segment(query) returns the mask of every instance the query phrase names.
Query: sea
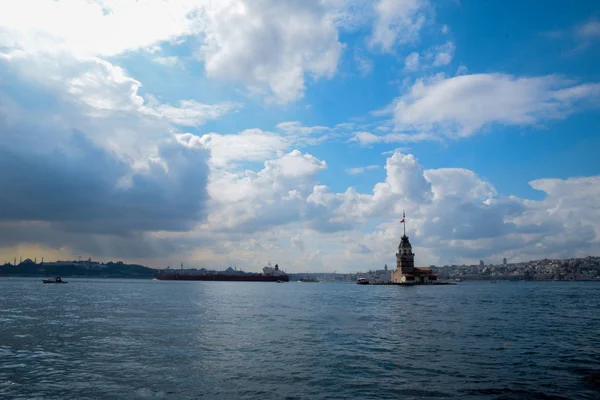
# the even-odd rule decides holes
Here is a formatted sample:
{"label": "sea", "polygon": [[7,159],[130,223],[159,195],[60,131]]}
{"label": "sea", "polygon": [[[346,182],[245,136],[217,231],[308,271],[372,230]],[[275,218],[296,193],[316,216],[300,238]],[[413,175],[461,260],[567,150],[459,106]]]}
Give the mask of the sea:
{"label": "sea", "polygon": [[146,280],[68,279],[68,284],[43,284],[39,278],[1,278],[0,283],[0,399],[422,399],[600,399],[600,386],[582,378],[600,373],[600,282],[465,282],[444,286],[365,286],[348,283],[179,282]]}

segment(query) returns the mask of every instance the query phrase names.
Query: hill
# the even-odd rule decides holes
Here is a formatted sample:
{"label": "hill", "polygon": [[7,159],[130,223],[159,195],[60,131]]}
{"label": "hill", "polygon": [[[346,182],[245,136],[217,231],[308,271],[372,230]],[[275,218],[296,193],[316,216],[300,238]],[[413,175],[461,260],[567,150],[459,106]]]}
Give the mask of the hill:
{"label": "hill", "polygon": [[37,263],[30,260],[26,260],[17,265],[7,264],[0,266],[0,277],[8,276],[15,277],[52,277],[56,276],[67,277],[87,277],[110,278],[146,278],[150,279],[156,274],[156,270],[145,266],[133,264],[125,264],[121,262],[113,262],[103,263],[87,261],[64,261]]}

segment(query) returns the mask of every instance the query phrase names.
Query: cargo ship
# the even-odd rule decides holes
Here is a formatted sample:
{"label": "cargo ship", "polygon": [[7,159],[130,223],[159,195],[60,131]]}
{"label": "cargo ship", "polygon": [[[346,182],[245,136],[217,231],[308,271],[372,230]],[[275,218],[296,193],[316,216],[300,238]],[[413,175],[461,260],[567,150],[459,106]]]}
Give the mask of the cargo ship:
{"label": "cargo ship", "polygon": [[277,264],[273,267],[269,265],[263,268],[263,273],[246,273],[242,271],[235,271],[227,270],[230,272],[202,273],[185,273],[169,272],[156,274],[154,278],[158,280],[170,280],[193,281],[230,281],[253,282],[289,282],[289,276],[279,269]]}

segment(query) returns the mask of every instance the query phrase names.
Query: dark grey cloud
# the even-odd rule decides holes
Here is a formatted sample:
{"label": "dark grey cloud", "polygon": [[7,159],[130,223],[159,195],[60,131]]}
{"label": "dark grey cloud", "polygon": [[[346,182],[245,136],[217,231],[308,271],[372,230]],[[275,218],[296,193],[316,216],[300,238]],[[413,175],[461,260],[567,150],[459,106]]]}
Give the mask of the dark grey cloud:
{"label": "dark grey cloud", "polygon": [[206,185],[209,171],[206,163],[208,154],[205,150],[185,147],[173,140],[161,143],[158,156],[165,162],[167,169],[157,164],[150,166],[148,171],[134,172],[128,163],[96,145],[82,133],[74,131],[61,147],[45,153],[37,152],[27,153],[0,145],[0,221],[44,221],[53,222],[55,227],[67,231],[122,234],[129,231],[161,230],[176,231],[191,229],[197,221],[203,217],[207,198]]}
{"label": "dark grey cloud", "polygon": [[73,254],[104,258],[164,258],[174,254],[181,256],[187,253],[190,249],[207,246],[214,246],[217,239],[207,235],[201,236],[195,235],[157,236],[147,232],[139,231],[132,231],[121,234],[103,234],[91,232],[69,231],[57,228],[56,224],[47,222],[0,222],[0,247],[7,247],[26,244],[42,244],[48,247],[57,249],[68,246]]}
{"label": "dark grey cloud", "polygon": [[209,241],[192,236],[185,240],[153,235],[154,231],[188,231],[205,218],[207,210],[208,153],[206,149],[181,143],[168,132],[168,126],[152,118],[135,112],[104,112],[100,115],[95,114],[54,86],[41,84],[39,80],[25,79],[0,61],[0,72],[7,72],[0,81],[0,247],[29,243],[35,243],[52,248],[66,248],[95,257],[153,257],[184,252]]}
{"label": "dark grey cloud", "polygon": [[331,215],[327,215],[324,211],[315,216],[308,223],[307,227],[317,232],[322,233],[334,233],[343,231],[347,231],[351,229],[357,225],[357,223],[351,219],[343,220],[335,220],[331,219]]}

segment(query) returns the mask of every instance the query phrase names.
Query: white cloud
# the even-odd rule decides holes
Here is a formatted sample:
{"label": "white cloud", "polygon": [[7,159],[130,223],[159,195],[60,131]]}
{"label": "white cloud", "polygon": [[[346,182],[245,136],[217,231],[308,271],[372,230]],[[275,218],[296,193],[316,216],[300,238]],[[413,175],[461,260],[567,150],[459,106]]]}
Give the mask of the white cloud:
{"label": "white cloud", "polygon": [[314,126],[310,127],[302,125],[299,121],[288,121],[277,124],[276,128],[286,134],[298,135],[305,136],[322,133],[330,131],[330,128],[323,126]]}
{"label": "white cloud", "polygon": [[241,173],[220,173],[212,176],[210,188],[211,198],[217,202],[214,207],[215,211],[209,218],[212,226],[233,231],[255,232],[265,228],[301,222],[312,229],[321,232],[332,232],[349,229],[370,215],[382,213],[393,199],[420,199],[427,196],[427,185],[420,166],[412,156],[394,155],[387,163],[388,175],[394,175],[377,187],[377,192],[373,204],[369,202],[370,196],[357,194],[352,188],[343,193],[333,193],[325,186],[318,184],[317,174],[325,168],[326,164],[312,156],[294,151],[279,158],[265,163],[264,169],[256,173],[248,171]]}
{"label": "white cloud", "polygon": [[425,21],[424,8],[427,8],[427,2],[420,0],[378,0],[374,5],[376,17],[369,42],[369,46],[373,48],[380,47],[383,52],[392,52],[395,45],[410,43],[416,41]]}
{"label": "white cloud", "polygon": [[[38,92],[53,99],[46,110],[33,107],[28,103],[24,106],[15,106],[19,111],[20,118],[13,122],[18,125],[22,121],[31,118],[46,122],[49,126],[57,126],[52,135],[41,138],[51,144],[67,140],[69,130],[76,129],[85,133],[94,143],[130,159],[143,161],[149,154],[156,152],[156,143],[166,138],[171,127],[165,120],[145,112],[158,104],[150,95],[150,103],[147,107],[145,101],[138,93],[141,83],[130,77],[120,68],[108,62],[94,58],[83,60],[79,60],[67,54],[61,53],[59,57],[49,56],[40,57],[33,54],[24,53],[16,57],[0,59],[5,76],[17,87],[24,85],[30,88],[26,94]],[[24,135],[14,142],[23,143],[30,140],[31,135]]]}
{"label": "white cloud", "polygon": [[376,184],[373,192],[377,194],[379,190],[385,191],[389,188],[392,193],[401,193],[406,199],[426,203],[430,201],[431,197],[431,184],[424,175],[424,170],[414,155],[410,154],[407,155],[397,152],[387,159],[386,166],[387,175],[385,185]]}
{"label": "white cloud", "polygon": [[[547,191],[548,199],[539,202],[501,196],[492,185],[469,170],[449,168],[428,170],[423,168],[414,156],[395,152],[386,162],[386,180],[374,185],[372,194],[361,194],[350,188],[342,193],[334,193],[326,186],[318,184],[317,173],[325,167],[320,161],[299,152],[293,152],[266,164],[263,171],[219,178],[210,189],[223,195],[223,203],[214,206],[220,211],[212,222],[233,232],[242,231],[258,237],[266,232],[286,232],[294,248],[298,248],[298,229],[303,229],[303,252],[312,253],[316,266],[333,262],[346,265],[351,269],[365,269],[365,265],[393,263],[393,253],[401,234],[398,219],[405,209],[409,217],[408,226],[413,244],[418,249],[417,260],[420,265],[443,262],[460,262],[507,255],[516,260],[522,248],[525,253],[519,257],[533,258],[546,256],[535,244],[544,243],[543,250],[551,254],[566,254],[578,248],[600,248],[597,229],[600,218],[598,205],[589,203],[598,194],[598,177],[575,180],[543,180],[532,182],[532,186]],[[575,216],[576,226],[586,234],[577,235],[577,241],[559,243],[563,232],[574,232],[573,222],[568,222],[569,216]],[[363,234],[357,229],[368,220],[386,221],[371,233]],[[291,265],[295,257],[291,248],[280,257],[288,257]],[[569,208],[559,213],[553,210],[561,208],[568,197]],[[332,245],[336,241],[346,243],[345,248]],[[286,173],[288,165],[291,171],[299,171],[290,176]],[[584,212],[591,218],[582,218]]]}
{"label": "white cloud", "polygon": [[436,136],[428,133],[416,133],[412,134],[396,133],[390,133],[382,135],[376,135],[370,132],[361,131],[355,133],[353,138],[349,141],[355,141],[362,145],[367,146],[379,143],[409,143],[423,141],[439,140]]}
{"label": "white cloud", "polygon": [[209,217],[212,226],[218,230],[230,230],[252,232],[271,226],[277,226],[300,220],[302,213],[304,200],[310,192],[317,173],[323,170],[327,167],[326,163],[310,155],[295,150],[276,159],[264,162],[264,167],[260,172],[245,171],[240,173],[224,172],[213,174],[209,188],[209,192],[215,204],[214,210]]}
{"label": "white cloud", "polygon": [[125,111],[136,112],[161,118],[178,125],[189,126],[203,125],[208,120],[218,119],[230,112],[235,111],[242,107],[241,103],[227,102],[212,105],[199,103],[193,100],[181,100],[178,106],[167,104],[158,104],[154,106],[148,105],[138,93],[141,83],[125,74],[121,68],[105,61],[98,59],[91,59],[88,64],[88,68],[81,74],[69,80],[67,92],[79,101],[84,103],[93,109],[92,113],[99,111]]}
{"label": "white cloud", "polygon": [[337,27],[346,31],[352,32],[370,23],[374,16],[374,11],[372,3],[372,0],[321,0],[320,4],[328,10],[328,17],[334,22]]}
{"label": "white cloud", "polygon": [[227,102],[212,105],[202,104],[192,100],[181,100],[178,107],[166,104],[162,104],[154,108],[148,109],[144,109],[144,112],[157,115],[177,125],[190,126],[202,125],[208,120],[219,119],[225,115],[242,107],[241,103]]}
{"label": "white cloud", "polygon": [[162,65],[171,67],[176,66],[181,64],[181,62],[178,57],[174,56],[164,56],[162,57],[156,57],[151,60],[155,62]]}
{"label": "white cloud", "polygon": [[237,162],[247,161],[256,162],[260,162],[286,150],[293,143],[291,139],[274,133],[257,129],[249,129],[236,134],[225,134],[211,133],[201,136],[211,151],[211,162],[213,166],[221,168],[228,167],[235,167]]}
{"label": "white cloud", "polygon": [[466,66],[462,65],[461,64],[458,68],[456,73],[455,76],[466,75],[467,75],[468,72],[468,68]]}
{"label": "white cloud", "polygon": [[349,255],[356,254],[372,254],[373,252],[369,247],[364,244],[360,243],[350,243],[347,249]]}
{"label": "white cloud", "polygon": [[[597,204],[597,195],[600,185],[600,176],[594,176],[590,177],[578,177],[566,179],[540,179],[532,181],[529,183],[532,188],[545,192],[547,196],[546,200],[540,201],[554,214],[561,213],[565,220],[571,218],[575,222],[586,219],[585,214],[589,213],[590,216],[599,217],[600,205]],[[576,216],[572,214],[576,209],[582,214]]]}
{"label": "white cloud", "polygon": [[287,142],[295,146],[313,146],[318,145],[326,141],[338,139],[348,136],[350,131],[356,128],[356,124],[350,123],[344,123],[338,124],[332,127],[320,126],[306,126],[298,121],[287,121],[278,124],[276,127],[276,131],[284,135]]}
{"label": "white cloud", "polygon": [[419,69],[419,53],[415,52],[414,52],[410,54],[405,58],[405,66],[404,70],[412,72],[420,70]]}
{"label": "white cloud", "polygon": [[402,148],[397,148],[392,150],[386,151],[381,153],[381,155],[392,155],[397,152],[402,153],[407,153],[411,152],[409,151],[410,149],[406,147],[400,147]]}
{"label": "white cloud", "polygon": [[252,90],[270,95],[273,101],[285,103],[302,98],[305,88],[305,74],[309,74],[316,78],[331,77],[336,71],[342,47],[338,39],[337,29],[322,7],[315,1],[291,2],[263,1],[258,3],[238,0],[210,1],[203,11],[200,25],[204,35],[203,43],[198,54],[204,60],[206,73],[209,77],[242,82]]}
{"label": "white cloud", "polygon": [[596,38],[600,37],[600,21],[595,19],[591,19],[587,21],[576,27],[575,31],[577,35],[583,38]]}
{"label": "white cloud", "polygon": [[346,172],[351,175],[356,175],[361,174],[369,170],[379,169],[380,167],[377,165],[371,165],[363,167],[358,167],[346,169]]}
{"label": "white cloud", "polygon": [[303,252],[304,250],[304,243],[301,236],[299,235],[297,235],[291,238],[291,242],[292,246],[297,248],[301,251]]}
{"label": "white cloud", "polygon": [[[478,74],[435,79],[430,82],[417,81],[408,92],[396,100],[393,105],[396,129],[403,131],[429,132],[435,129],[448,136],[468,136],[476,133],[488,124],[523,125],[533,125],[547,120],[563,118],[576,110],[579,105],[591,101],[596,102],[600,97],[600,84],[589,83],[583,84],[576,84],[554,76],[530,77],[521,78],[502,74]],[[366,139],[375,140],[370,137]]]}
{"label": "white cloud", "polygon": [[440,169],[428,170],[424,173],[426,178],[432,185],[432,192],[435,199],[441,199],[451,197],[484,201],[497,195],[495,188],[488,182],[481,179],[471,170],[456,168],[442,168]]}
{"label": "white cloud", "polygon": [[[318,218],[310,220],[309,227],[320,232],[337,232],[328,235],[356,238],[354,243],[360,243],[373,252],[368,258],[343,259],[347,256],[333,252],[332,257],[339,262],[355,263],[364,269],[363,261],[372,264],[378,261],[390,263],[393,259],[393,250],[399,239],[401,226],[396,221],[405,208],[409,214],[409,229],[413,242],[421,252],[417,261],[423,266],[431,263],[476,261],[482,258],[500,258],[507,255],[512,259],[527,259],[544,257],[548,254],[564,257],[574,253],[584,254],[600,243],[597,226],[600,220],[599,207],[590,203],[598,194],[598,177],[564,180],[542,180],[531,183],[533,187],[547,190],[548,198],[540,203],[512,197],[501,197],[492,185],[469,170],[449,168],[426,171],[413,156],[396,153],[387,160],[385,181],[375,185],[372,194],[361,194],[351,189],[343,193],[333,193],[323,186],[316,186],[307,200],[309,204],[318,205]],[[354,229],[373,217],[395,222],[384,223],[377,230],[365,236]],[[559,238],[566,232],[573,234],[574,240],[566,242]],[[570,204],[561,214],[553,210],[562,208],[563,204]],[[362,253],[357,247],[350,253]],[[563,196],[573,199],[566,203]]]}
{"label": "white cloud", "polygon": [[[241,103],[227,102],[215,104],[203,104],[193,100],[181,100],[178,106],[162,104],[151,95],[147,95],[147,100],[140,95],[141,82],[129,76],[121,67],[97,58],[77,59],[67,54],[61,54],[59,58],[49,57],[37,57],[26,53],[6,60],[6,65],[20,76],[33,80],[41,85],[58,91],[67,100],[77,105],[84,114],[98,116],[107,115],[116,111],[140,114],[157,117],[178,125],[189,126],[201,125],[210,120],[218,119],[231,112],[236,111],[242,107]],[[41,80],[42,71],[45,79]]]}
{"label": "white cloud", "polygon": [[355,52],[354,59],[357,65],[357,67],[362,77],[363,76],[364,77],[368,75],[372,72],[373,68],[373,62],[367,58],[361,55],[357,52]]}
{"label": "white cloud", "polygon": [[446,44],[438,46],[434,48],[435,54],[434,63],[433,61],[433,66],[444,66],[449,64],[452,60],[454,55],[455,47],[454,43],[449,41]]}
{"label": "white cloud", "polygon": [[[228,0],[156,0],[134,1],[107,0],[92,2],[74,0],[52,1],[35,1],[35,13],[31,13],[31,2],[23,1],[14,4],[0,3],[0,46],[5,54],[15,54],[22,51],[38,54],[67,52],[79,58],[114,56],[125,52],[143,49],[152,52],[165,42],[180,42],[190,37],[201,44],[197,51],[198,57],[204,61],[205,70],[208,77],[238,82],[278,103],[285,103],[302,98],[305,88],[305,76],[309,75],[313,78],[329,78],[335,74],[342,48],[335,25],[328,9],[315,0],[299,2]],[[158,57],[154,61],[173,65],[175,59]],[[135,29],[129,29],[131,21],[135,21]]]}
{"label": "white cloud", "polygon": [[[356,254],[355,263],[363,260],[371,265],[393,262],[393,251],[401,234],[401,226],[396,220],[405,207],[408,217],[408,231],[417,254],[417,262],[421,265],[448,263],[476,262],[481,258],[499,260],[505,256],[515,260],[586,255],[600,250],[600,233],[598,229],[600,218],[600,207],[592,201],[600,194],[598,177],[577,178],[564,180],[541,180],[532,182],[532,187],[546,191],[548,197],[542,201],[530,201],[517,198],[500,196],[492,185],[469,170],[451,168],[432,170],[419,169],[417,164],[407,156],[395,154],[395,159],[401,169],[388,168],[386,184],[376,184],[372,196],[362,195],[363,205],[362,210],[373,217],[377,208],[388,210],[384,214],[389,222],[381,224],[379,228],[365,236],[357,231],[344,233],[373,250],[374,254],[365,259]],[[430,185],[418,183],[420,173]],[[398,175],[400,171],[413,171],[407,175]],[[407,198],[392,194],[406,192]],[[571,240],[565,240],[565,235],[573,235]]]}
{"label": "white cloud", "polygon": [[[236,169],[243,162],[261,162],[283,154],[291,148],[307,146],[319,144],[327,140],[334,139],[345,134],[348,130],[354,128],[354,124],[338,124],[332,128],[323,126],[306,126],[297,121],[288,121],[277,124],[273,132],[257,129],[247,129],[234,134],[209,133],[202,136],[200,140],[211,150],[211,165],[215,168]],[[195,137],[192,133],[187,135]]]}
{"label": "white cloud", "polygon": [[96,58],[92,58],[78,64],[75,60],[71,61],[80,68],[80,72],[72,78],[65,76],[66,86],[66,91],[77,101],[84,103],[90,107],[97,110],[116,111],[133,111],[140,110],[144,105],[144,100],[138,93],[141,83],[127,75],[123,69],[106,61]]}
{"label": "white cloud", "polygon": [[[146,48],[161,42],[174,39],[193,32],[192,21],[189,17],[189,13],[198,8],[198,2],[193,0],[165,1],[158,0],[132,1],[109,0],[93,1],[65,0],[59,1],[43,0],[35,1],[4,2],[0,3],[0,30],[4,31],[0,38],[0,43],[11,48],[45,52],[68,51],[79,56],[112,56],[131,50]],[[131,24],[135,20],[135,29],[131,29]]]}
{"label": "white cloud", "polygon": [[423,69],[446,66],[451,62],[454,56],[455,46],[453,42],[449,41],[442,45],[435,46],[425,51],[422,56],[417,52],[413,52],[406,57],[404,63],[405,64],[404,71],[413,72]]}
{"label": "white cloud", "polygon": [[441,33],[445,35],[446,34],[449,32],[449,28],[447,24],[444,24],[441,29]]}
{"label": "white cloud", "polygon": [[564,42],[569,44],[566,48],[563,44],[563,55],[570,56],[580,53],[599,43],[598,39],[600,39],[600,21],[595,16],[565,29],[559,29],[542,32],[542,35],[549,39],[566,41]]}

